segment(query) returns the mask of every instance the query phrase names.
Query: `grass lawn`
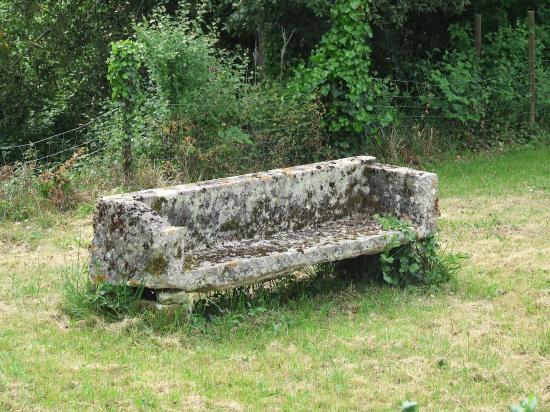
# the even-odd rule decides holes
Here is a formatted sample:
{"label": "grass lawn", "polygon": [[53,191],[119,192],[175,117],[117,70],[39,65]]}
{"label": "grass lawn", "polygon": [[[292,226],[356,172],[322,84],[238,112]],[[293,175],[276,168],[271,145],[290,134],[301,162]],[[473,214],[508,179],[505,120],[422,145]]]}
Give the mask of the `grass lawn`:
{"label": "grass lawn", "polygon": [[167,332],[154,331],[138,318],[110,324],[95,317],[84,321],[70,320],[61,310],[63,275],[86,260],[86,247],[91,237],[91,217],[76,214],[44,215],[25,222],[0,225],[0,410],[194,410],[273,411],[332,410],[399,411],[401,399],[417,399],[423,411],[502,411],[534,391],[539,401],[539,411],[550,411],[550,148],[542,146],[495,154],[474,155],[431,167],[440,175],[442,237],[448,249],[469,255],[455,281],[439,289],[398,289],[359,282],[340,282],[329,292],[311,287],[285,299],[268,299],[243,305],[243,309]]}

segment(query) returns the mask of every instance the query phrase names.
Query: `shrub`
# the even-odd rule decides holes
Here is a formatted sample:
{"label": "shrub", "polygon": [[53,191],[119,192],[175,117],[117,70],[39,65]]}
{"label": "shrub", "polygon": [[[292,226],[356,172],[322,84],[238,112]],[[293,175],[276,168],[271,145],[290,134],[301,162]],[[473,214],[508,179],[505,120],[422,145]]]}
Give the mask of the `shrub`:
{"label": "shrub", "polygon": [[[245,70],[246,58],[215,48],[219,36],[215,28],[206,26],[200,16],[191,21],[183,9],[172,18],[157,12],[149,21],[137,24],[135,40],[127,40],[113,44],[113,52],[109,62],[109,77],[113,90],[115,110],[96,127],[95,133],[105,146],[107,157],[120,165],[129,142],[134,161],[143,164],[144,159],[167,165],[166,169],[184,180],[196,180],[297,163],[323,157],[322,150],[321,109],[316,99],[297,95],[293,89],[277,84],[252,85],[246,81]],[[134,74],[139,72],[140,78],[135,80]]]}
{"label": "shrub", "polygon": [[84,149],[78,149],[72,156],[59,166],[50,170],[46,170],[38,176],[38,189],[42,196],[48,200],[59,210],[66,210],[74,204],[75,200],[75,189],[72,183],[70,175],[73,168],[78,160],[84,153]]}
{"label": "shrub", "polygon": [[[45,137],[71,129],[97,115],[101,108],[100,103],[107,95],[106,68],[104,63],[109,53],[108,43],[125,35],[131,27],[131,21],[141,10],[146,11],[150,6],[142,3],[138,8],[136,2],[98,2],[94,0],[68,0],[64,1],[46,0],[29,0],[23,1],[1,0],[0,5],[0,124],[1,147],[41,140]],[[48,154],[50,148],[48,144],[38,142],[35,147],[40,154]],[[16,150],[5,153],[8,160],[21,160],[21,152]],[[57,141],[67,138],[62,136]]]}
{"label": "shrub", "polygon": [[460,268],[460,262],[465,256],[459,255],[442,253],[436,237],[432,235],[422,240],[418,240],[414,229],[407,223],[390,216],[383,217],[377,216],[379,222],[384,230],[397,230],[404,236],[406,243],[402,245],[397,234],[393,236],[390,243],[380,257],[381,267],[383,278],[387,283],[397,286],[406,286],[411,284],[430,285],[435,285],[449,281]]}
{"label": "shrub", "polygon": [[304,93],[318,92],[322,97],[326,108],[325,123],[330,133],[335,134],[335,138],[332,142],[337,151],[343,154],[356,153],[377,125],[388,125],[392,120],[392,114],[383,103],[383,97],[389,102],[390,94],[386,83],[374,80],[370,73],[371,59],[371,49],[366,40],[373,36],[368,20],[368,4],[357,0],[338,0],[331,8],[332,27],[325,34],[309,59],[307,67],[302,65],[297,69],[294,81],[295,86]]}
{"label": "shrub", "polygon": [[[112,88],[113,104],[117,110],[96,131],[104,143],[110,156],[118,161],[122,156],[127,163],[129,156],[159,159],[166,156],[173,145],[190,146],[192,141],[201,149],[206,150],[220,143],[227,143],[239,138],[243,141],[242,134],[221,133],[222,130],[232,130],[237,116],[238,88],[243,82],[243,76],[234,58],[214,47],[216,40],[215,30],[209,33],[202,30],[200,16],[192,22],[182,10],[173,18],[156,11],[149,20],[135,25],[135,40],[124,40],[113,44],[109,65],[109,80]],[[172,132],[181,127],[185,129],[187,139],[176,142],[170,141]],[[194,150],[188,147],[185,152]]]}
{"label": "shrub", "polygon": [[248,87],[240,103],[241,123],[244,131],[252,137],[253,143],[251,147],[253,156],[250,160],[250,166],[263,164],[268,168],[300,164],[322,160],[329,156],[322,124],[323,113],[320,103],[311,96],[304,97],[291,88],[278,83],[263,82],[265,83]]}
{"label": "shrub", "polygon": [[171,113],[163,125],[164,153],[159,157],[166,159],[171,167],[178,170],[190,180],[223,176],[298,164],[326,158],[324,134],[321,124],[322,112],[317,101],[293,94],[291,89],[275,83],[265,83],[261,85],[244,85],[239,96],[237,111],[232,119],[232,124],[225,124],[205,135],[202,127],[189,121],[188,117],[179,113]]}
{"label": "shrub", "polygon": [[[528,117],[529,87],[526,55],[527,49],[528,32],[525,25],[519,23],[515,26],[502,26],[496,31],[485,35],[481,58],[477,59],[473,45],[473,37],[470,29],[463,26],[453,25],[449,28],[453,48],[445,53],[441,62],[433,66],[432,62],[424,62],[424,69],[429,85],[420,84],[419,94],[422,105],[447,120],[461,126],[464,135],[475,134],[478,140],[484,138],[484,145],[500,140],[512,140],[523,137],[521,130],[525,128]],[[537,53],[538,59],[536,66],[539,87],[537,91],[539,124],[548,120],[543,117],[548,110],[549,104],[548,84],[550,81],[550,72],[541,59],[543,45],[539,41]]]}

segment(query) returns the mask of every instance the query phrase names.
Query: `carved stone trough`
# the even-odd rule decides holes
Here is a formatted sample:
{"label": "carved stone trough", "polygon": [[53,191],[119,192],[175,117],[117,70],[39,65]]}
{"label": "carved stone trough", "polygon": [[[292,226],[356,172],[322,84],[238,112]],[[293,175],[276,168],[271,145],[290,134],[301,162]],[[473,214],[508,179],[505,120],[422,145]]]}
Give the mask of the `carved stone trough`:
{"label": "carved stone trough", "polygon": [[344,260],[360,256],[381,253],[396,232],[383,231],[372,214],[389,214],[411,222],[421,239],[435,230],[437,212],[437,176],[431,173],[377,163],[372,156],[355,157],[208,181],[104,197],[98,203],[94,219],[94,236],[91,248],[90,276],[95,281],[165,290],[192,292],[219,290],[262,281],[285,275],[304,267],[324,262]]}

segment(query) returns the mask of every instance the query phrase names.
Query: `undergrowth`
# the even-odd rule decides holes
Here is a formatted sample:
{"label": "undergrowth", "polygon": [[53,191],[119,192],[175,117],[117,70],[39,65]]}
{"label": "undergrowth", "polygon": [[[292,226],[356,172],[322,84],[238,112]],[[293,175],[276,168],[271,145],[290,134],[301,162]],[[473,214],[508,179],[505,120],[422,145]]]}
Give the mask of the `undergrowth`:
{"label": "undergrowth", "polygon": [[[368,268],[362,267],[361,273],[351,276],[336,263],[326,263],[306,268],[292,275],[258,284],[234,288],[229,290],[199,293],[194,300],[193,312],[189,313],[184,305],[175,312],[171,310],[145,310],[152,305],[143,305],[141,301],[150,290],[110,285],[103,283],[96,285],[91,282],[85,270],[70,269],[64,276],[64,291],[63,310],[71,319],[80,320],[97,316],[108,322],[117,322],[127,318],[138,318],[154,330],[172,330],[184,324],[196,330],[207,331],[210,325],[232,327],[247,323],[247,319],[255,319],[254,323],[263,325],[275,331],[288,324],[285,313],[289,309],[304,310],[302,306],[317,301],[332,300],[336,302],[348,293],[361,294],[374,289],[417,287],[419,293],[436,288],[441,284],[450,280],[459,269],[462,256],[440,253],[435,237],[424,241],[410,240],[410,244],[386,251],[380,255],[379,264],[375,263],[377,259],[370,259]],[[398,224],[409,240],[413,231],[399,220],[386,217],[380,219],[383,226],[397,230]]]}
{"label": "undergrowth", "polygon": [[140,312],[138,303],[142,296],[143,292],[143,288],[132,288],[124,286],[114,285],[103,283],[97,285],[93,284],[83,269],[78,269],[73,272],[74,269],[70,269],[64,276],[63,289],[63,309],[71,318],[79,320],[92,315],[102,316],[106,321],[119,321],[126,317],[137,316]]}
{"label": "undergrowth", "polygon": [[118,322],[128,318],[139,318],[146,326],[159,331],[173,329],[181,323],[186,323],[194,328],[204,330],[208,322],[219,325],[220,321],[237,326],[245,317],[261,315],[269,311],[274,311],[301,299],[310,299],[349,287],[349,283],[335,272],[333,264],[324,264],[306,269],[295,277],[285,277],[258,284],[238,287],[228,290],[197,294],[191,314],[183,306],[175,311],[151,310],[151,305],[143,305],[142,299],[152,299],[151,291],[143,288],[133,288],[123,285],[110,285],[106,283],[95,284],[91,281],[85,268],[80,266],[66,268],[62,274],[63,280],[63,299],[61,307],[65,314],[76,321],[97,317],[108,323]]}
{"label": "undergrowth", "polygon": [[113,285],[105,283],[94,284],[90,279],[84,267],[68,267],[62,274],[63,281],[61,309],[73,321],[82,321],[93,326],[98,321],[108,323],[114,323],[128,321],[134,325],[141,325],[141,329],[145,328],[154,330],[159,332],[176,330],[189,320],[189,314],[183,306],[172,311],[150,311],[143,303],[147,291],[142,287],[133,288],[123,285]]}
{"label": "undergrowth", "polygon": [[[466,256],[442,252],[436,235],[430,235],[423,239],[419,240],[415,231],[410,224],[392,216],[375,216],[384,230],[393,230],[401,233],[392,235],[391,241],[380,256],[380,268],[384,280],[391,285],[404,287],[411,284],[430,285],[435,285],[449,281],[457,273],[461,266],[461,262]],[[401,236],[406,243],[402,244]]]}

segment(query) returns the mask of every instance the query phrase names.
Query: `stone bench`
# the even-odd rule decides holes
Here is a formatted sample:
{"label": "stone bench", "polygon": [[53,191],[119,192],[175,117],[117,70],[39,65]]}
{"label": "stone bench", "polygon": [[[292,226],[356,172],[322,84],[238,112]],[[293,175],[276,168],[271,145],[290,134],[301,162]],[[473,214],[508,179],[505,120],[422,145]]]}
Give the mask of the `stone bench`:
{"label": "stone bench", "polygon": [[218,290],[262,281],[285,275],[304,267],[324,262],[343,260],[382,252],[396,232],[382,230],[372,214],[389,214],[411,222],[420,239],[435,231],[437,211],[437,178],[435,174],[377,163],[372,156],[355,157],[208,181],[104,197],[98,203],[94,219],[94,236],[91,248],[90,276],[94,281],[190,292]]}

